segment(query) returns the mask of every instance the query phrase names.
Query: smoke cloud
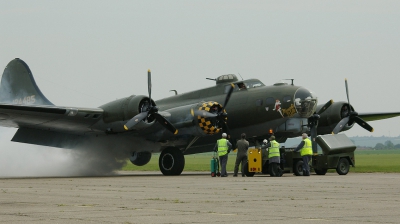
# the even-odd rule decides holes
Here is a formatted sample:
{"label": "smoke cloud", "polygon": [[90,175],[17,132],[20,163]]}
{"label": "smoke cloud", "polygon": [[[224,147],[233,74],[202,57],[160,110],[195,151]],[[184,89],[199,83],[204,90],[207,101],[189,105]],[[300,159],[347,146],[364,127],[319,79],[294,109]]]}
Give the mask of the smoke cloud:
{"label": "smoke cloud", "polygon": [[10,141],[15,133],[16,129],[0,127],[0,177],[32,177],[55,176],[96,176],[115,175],[115,171],[119,170],[126,164],[127,160],[133,151],[140,151],[146,149],[157,148],[157,144],[146,141],[142,139],[121,137],[115,135],[108,138],[98,138],[87,141],[75,149],[65,149],[12,142]]}

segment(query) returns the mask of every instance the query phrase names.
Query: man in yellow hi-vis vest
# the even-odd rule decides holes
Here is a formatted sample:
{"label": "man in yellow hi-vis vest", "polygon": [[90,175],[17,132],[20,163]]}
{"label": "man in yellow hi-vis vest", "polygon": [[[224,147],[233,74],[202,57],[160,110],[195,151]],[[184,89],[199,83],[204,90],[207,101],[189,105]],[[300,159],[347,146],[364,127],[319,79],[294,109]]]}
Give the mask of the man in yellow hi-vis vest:
{"label": "man in yellow hi-vis vest", "polygon": [[214,148],[214,151],[219,153],[218,154],[221,168],[221,177],[227,177],[228,175],[226,170],[226,166],[228,159],[228,153],[229,153],[232,146],[232,144],[225,138],[227,138],[227,134],[225,133],[223,133],[221,139],[217,140],[217,142]]}
{"label": "man in yellow hi-vis vest", "polygon": [[313,151],[312,150],[312,144],[310,139],[308,139],[308,135],[305,133],[303,133],[302,136],[302,141],[294,151],[296,152],[297,151],[301,150],[300,153],[301,157],[302,155],[303,163],[303,176],[310,176],[310,173],[309,162],[312,158]]}
{"label": "man in yellow hi-vis vest", "polygon": [[275,140],[275,136],[272,135],[269,139],[269,143],[265,138],[261,147],[262,149],[266,149],[268,151],[269,169],[270,176],[275,177],[280,177],[283,175],[283,171],[280,167],[280,144]]}

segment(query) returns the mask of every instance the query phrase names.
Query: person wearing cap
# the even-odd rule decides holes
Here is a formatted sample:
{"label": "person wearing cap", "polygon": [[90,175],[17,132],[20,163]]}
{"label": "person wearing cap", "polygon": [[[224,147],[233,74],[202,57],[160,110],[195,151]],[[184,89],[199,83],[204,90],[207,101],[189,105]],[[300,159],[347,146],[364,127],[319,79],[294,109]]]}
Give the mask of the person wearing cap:
{"label": "person wearing cap", "polygon": [[313,152],[312,149],[312,144],[310,139],[308,139],[308,135],[305,133],[303,133],[302,136],[302,141],[297,147],[294,151],[296,152],[300,150],[300,154],[303,160],[303,176],[310,176],[310,174],[309,161],[311,160]]}
{"label": "person wearing cap", "polygon": [[227,177],[228,175],[226,170],[226,166],[228,159],[228,153],[229,153],[232,146],[232,144],[225,138],[227,138],[227,134],[225,133],[223,133],[221,139],[217,140],[217,142],[214,148],[214,151],[219,153],[218,154],[221,168],[221,177]]}
{"label": "person wearing cap", "polygon": [[234,172],[234,177],[237,177],[239,165],[241,165],[241,172],[243,178],[245,176],[244,171],[244,164],[246,163],[247,159],[247,151],[249,146],[249,142],[246,139],[246,134],[244,133],[241,134],[241,139],[237,141],[236,145],[238,150],[236,159],[235,163]]}
{"label": "person wearing cap", "polygon": [[279,151],[280,144],[275,140],[275,136],[272,136],[269,138],[270,142],[269,142],[265,139],[264,138],[262,149],[267,148],[268,154],[269,166],[269,170],[270,176],[273,176],[278,177],[282,176],[283,172],[280,167],[280,149]]}

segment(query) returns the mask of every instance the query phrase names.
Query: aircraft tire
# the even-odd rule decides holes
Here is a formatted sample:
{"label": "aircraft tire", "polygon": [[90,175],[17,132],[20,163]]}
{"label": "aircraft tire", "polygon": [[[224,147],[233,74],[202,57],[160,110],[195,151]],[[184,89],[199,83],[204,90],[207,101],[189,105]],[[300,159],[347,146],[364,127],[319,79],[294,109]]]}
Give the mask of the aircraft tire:
{"label": "aircraft tire", "polygon": [[294,168],[293,166],[293,171],[296,176],[303,176],[303,161],[301,160],[297,160],[295,163]]}
{"label": "aircraft tire", "polygon": [[347,158],[341,158],[339,161],[338,165],[337,166],[336,170],[339,175],[346,175],[349,171],[350,167],[349,160],[348,162]]}
{"label": "aircraft tire", "polygon": [[327,173],[327,169],[314,169],[316,174],[319,175],[325,175]]}
{"label": "aircraft tire", "polygon": [[248,167],[248,163],[247,161],[244,165],[244,174],[248,177],[253,177],[255,173],[256,172],[249,172]]}
{"label": "aircraft tire", "polygon": [[159,159],[159,166],[160,170],[163,174],[167,176],[170,175],[180,175],[182,172],[184,168],[185,163],[185,159],[183,154],[179,149],[175,148],[165,148],[161,153]]}

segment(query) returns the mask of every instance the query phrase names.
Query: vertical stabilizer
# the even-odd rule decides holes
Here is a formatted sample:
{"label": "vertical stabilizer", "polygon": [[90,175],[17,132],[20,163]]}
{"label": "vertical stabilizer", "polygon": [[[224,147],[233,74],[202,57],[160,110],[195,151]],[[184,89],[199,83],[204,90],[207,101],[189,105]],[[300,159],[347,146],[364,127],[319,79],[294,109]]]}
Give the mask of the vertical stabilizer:
{"label": "vertical stabilizer", "polygon": [[38,87],[28,66],[25,62],[18,58],[17,58],[9,62],[4,71],[1,79],[0,90],[0,102],[3,103],[17,104],[30,105],[53,105],[42,93]]}

